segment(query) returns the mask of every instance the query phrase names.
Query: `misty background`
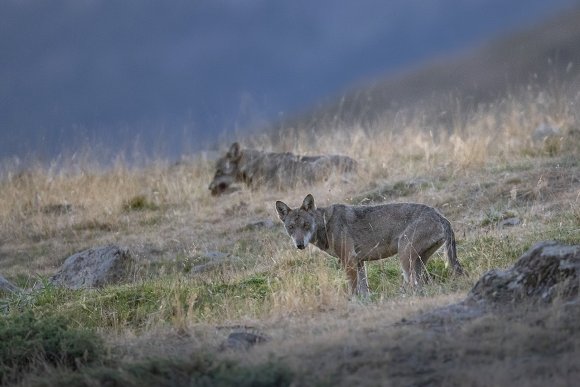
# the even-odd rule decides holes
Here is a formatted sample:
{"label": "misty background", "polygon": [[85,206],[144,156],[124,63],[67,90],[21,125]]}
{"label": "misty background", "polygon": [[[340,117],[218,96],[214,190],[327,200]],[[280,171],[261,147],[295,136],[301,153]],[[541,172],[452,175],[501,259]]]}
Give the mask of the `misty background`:
{"label": "misty background", "polygon": [[438,59],[475,49],[490,40],[537,24],[578,4],[571,0],[449,0],[279,1],[257,0],[235,1],[69,0],[55,1],[5,0],[0,3],[0,160],[14,158],[48,161],[63,153],[72,154],[80,148],[102,149],[103,158],[137,149],[144,154],[172,159],[204,149],[214,149],[219,141],[298,116],[359,86],[376,84]]}

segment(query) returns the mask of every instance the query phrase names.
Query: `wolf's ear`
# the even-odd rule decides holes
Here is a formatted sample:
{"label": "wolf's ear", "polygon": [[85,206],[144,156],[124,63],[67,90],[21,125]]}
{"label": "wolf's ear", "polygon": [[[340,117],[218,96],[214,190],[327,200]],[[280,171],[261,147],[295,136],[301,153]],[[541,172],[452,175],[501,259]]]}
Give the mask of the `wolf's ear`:
{"label": "wolf's ear", "polygon": [[305,198],[304,200],[301,208],[306,211],[311,211],[316,209],[316,207],[313,196],[310,194],[308,194]]}
{"label": "wolf's ear", "polygon": [[284,203],[280,201],[277,201],[276,204],[276,209],[279,216],[282,221],[283,221],[290,211],[290,208]]}
{"label": "wolf's ear", "polygon": [[234,142],[231,146],[227,154],[227,157],[232,160],[234,161],[238,160],[241,156],[241,152],[239,143],[238,142]]}

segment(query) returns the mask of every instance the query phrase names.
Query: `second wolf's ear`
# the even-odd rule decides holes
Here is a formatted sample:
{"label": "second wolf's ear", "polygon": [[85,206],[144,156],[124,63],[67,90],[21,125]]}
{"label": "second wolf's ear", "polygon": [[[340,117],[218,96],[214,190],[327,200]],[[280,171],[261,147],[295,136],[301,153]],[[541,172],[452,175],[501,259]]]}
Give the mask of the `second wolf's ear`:
{"label": "second wolf's ear", "polygon": [[279,216],[282,221],[283,221],[290,211],[290,208],[284,203],[280,201],[277,201],[276,204],[276,209]]}
{"label": "second wolf's ear", "polygon": [[227,154],[227,157],[232,160],[235,161],[239,160],[241,157],[241,153],[240,146],[238,142],[234,142],[231,146]]}
{"label": "second wolf's ear", "polygon": [[313,196],[310,194],[308,194],[305,198],[304,200],[301,208],[306,211],[311,211],[316,209],[316,208]]}

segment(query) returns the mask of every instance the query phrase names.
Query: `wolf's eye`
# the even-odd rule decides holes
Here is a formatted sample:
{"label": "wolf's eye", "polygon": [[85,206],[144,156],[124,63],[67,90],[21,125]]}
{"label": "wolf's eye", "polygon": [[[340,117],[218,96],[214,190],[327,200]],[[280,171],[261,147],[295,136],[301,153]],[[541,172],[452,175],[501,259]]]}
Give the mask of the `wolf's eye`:
{"label": "wolf's eye", "polygon": [[294,229],[294,226],[292,225],[288,225],[287,228],[290,232],[291,231]]}
{"label": "wolf's eye", "polygon": [[310,224],[309,222],[305,222],[304,224],[304,228],[307,230],[311,229],[310,228]]}

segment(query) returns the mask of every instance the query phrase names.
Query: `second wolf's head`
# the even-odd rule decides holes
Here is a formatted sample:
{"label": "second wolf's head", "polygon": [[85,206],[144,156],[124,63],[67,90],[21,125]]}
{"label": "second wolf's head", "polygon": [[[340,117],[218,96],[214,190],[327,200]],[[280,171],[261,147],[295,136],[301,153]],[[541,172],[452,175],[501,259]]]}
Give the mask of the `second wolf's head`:
{"label": "second wolf's head", "polygon": [[217,196],[222,194],[229,190],[231,186],[236,180],[237,175],[239,171],[239,163],[242,156],[240,146],[237,142],[232,144],[225,156],[217,160],[216,165],[216,171],[213,179],[208,188],[213,196]]}
{"label": "second wolf's head", "polygon": [[316,233],[317,227],[315,216],[315,212],[316,208],[313,196],[309,193],[305,198],[300,208],[294,209],[289,208],[286,204],[280,201],[276,201],[276,209],[279,216],[285,226],[287,232],[294,242],[298,249],[305,249],[306,245],[311,242]]}

